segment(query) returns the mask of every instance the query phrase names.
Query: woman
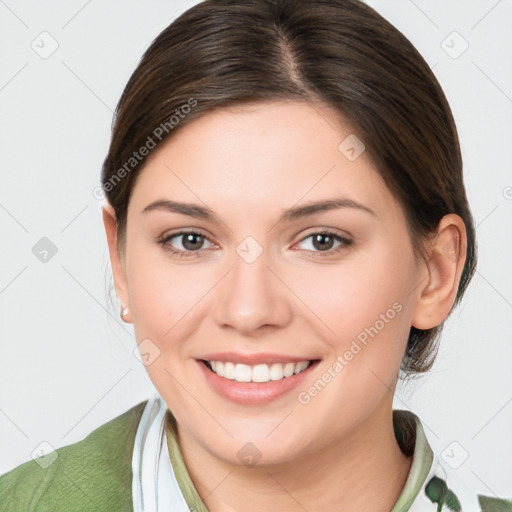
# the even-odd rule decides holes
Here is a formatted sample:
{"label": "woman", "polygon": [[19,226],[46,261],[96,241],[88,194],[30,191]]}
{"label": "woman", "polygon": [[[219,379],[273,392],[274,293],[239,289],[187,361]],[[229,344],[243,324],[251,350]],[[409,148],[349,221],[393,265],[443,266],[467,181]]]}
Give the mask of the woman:
{"label": "woman", "polygon": [[443,321],[462,297],[475,269],[475,232],[464,189],[460,151],[454,122],[443,92],[426,63],[405,37],[370,8],[355,0],[207,0],[186,11],[154,40],[130,79],[119,102],[110,146],[101,175],[106,198],[103,217],[122,319],[133,324],[142,359],[159,394],[95,430],[83,441],[57,450],[58,458],[29,461],[0,478],[0,510],[201,510],[205,511],[322,510],[422,511],[427,510],[512,510],[512,502],[475,494],[432,453],[419,418],[411,412],[391,409],[396,381],[431,369]]}

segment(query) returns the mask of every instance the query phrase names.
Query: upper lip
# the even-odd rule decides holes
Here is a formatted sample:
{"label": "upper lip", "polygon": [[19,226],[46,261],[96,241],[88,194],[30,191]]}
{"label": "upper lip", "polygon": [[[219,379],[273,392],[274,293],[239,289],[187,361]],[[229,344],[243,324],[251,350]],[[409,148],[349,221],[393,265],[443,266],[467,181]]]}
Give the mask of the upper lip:
{"label": "upper lip", "polygon": [[212,353],[202,356],[200,359],[208,361],[212,361],[231,362],[237,364],[244,364],[252,366],[254,365],[268,363],[272,364],[277,363],[285,364],[291,362],[296,363],[304,361],[312,361],[316,360],[315,358],[291,356],[282,354],[268,353],[262,353],[246,354],[230,352],[219,352],[217,353]]}

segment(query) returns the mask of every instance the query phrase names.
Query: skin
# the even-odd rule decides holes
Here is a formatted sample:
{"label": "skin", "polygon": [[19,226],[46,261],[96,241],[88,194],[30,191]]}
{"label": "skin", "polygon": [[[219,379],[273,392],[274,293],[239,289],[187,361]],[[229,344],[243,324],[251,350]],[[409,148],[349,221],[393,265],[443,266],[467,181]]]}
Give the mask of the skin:
{"label": "skin", "polygon": [[[178,422],[179,445],[193,483],[210,511],[390,510],[403,489],[412,460],[400,451],[392,427],[392,399],[411,324],[424,330],[440,324],[452,309],[465,258],[466,232],[461,218],[451,213],[442,219],[437,232],[426,242],[427,260],[415,257],[403,211],[364,153],[351,162],[337,148],[353,130],[328,108],[288,100],[214,111],[189,123],[152,153],[134,188],[128,211],[126,247],[118,247],[115,214],[107,203],[103,215],[117,295],[130,312],[123,319],[133,324],[138,343],[148,338],[161,352],[146,370]],[[270,404],[258,406],[238,405],[214,393],[199,370],[196,358],[217,351],[234,351],[246,354],[268,352],[321,360],[304,384]],[[376,322],[396,302],[402,308],[307,405],[299,402],[298,393],[308,389],[350,346],[357,335]],[[347,207],[317,213],[288,222],[276,221],[285,208],[336,197],[347,197],[372,209],[374,213]],[[148,204],[158,199],[170,199],[210,207],[220,220],[213,222],[161,210],[141,213]],[[188,258],[172,255],[168,247],[185,250],[184,237],[176,237],[162,247],[157,239],[181,229],[200,229],[208,239],[197,238]],[[326,228],[353,241],[351,245],[314,246],[312,235]],[[235,248],[251,235],[264,251],[250,264],[238,255]],[[249,441],[261,451],[261,459],[252,467],[244,466],[236,454]]]}

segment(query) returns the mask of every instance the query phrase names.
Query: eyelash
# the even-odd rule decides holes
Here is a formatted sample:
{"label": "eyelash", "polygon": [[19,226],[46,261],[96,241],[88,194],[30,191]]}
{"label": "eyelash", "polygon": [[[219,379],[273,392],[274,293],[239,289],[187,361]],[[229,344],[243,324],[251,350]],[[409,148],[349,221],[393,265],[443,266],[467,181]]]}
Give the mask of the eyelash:
{"label": "eyelash", "polygon": [[[328,230],[321,230],[317,232],[312,232],[298,242],[299,243],[303,242],[311,237],[315,235],[322,235],[327,236],[341,243],[337,248],[332,249],[325,251],[306,251],[308,252],[312,252],[316,255],[307,255],[310,257],[316,257],[317,253],[321,257],[331,256],[352,245],[353,241],[343,237],[336,233]],[[211,242],[207,236],[199,231],[194,231],[182,231],[161,237],[157,242],[163,247],[168,246],[168,250],[174,255],[187,258],[199,256],[203,249],[200,249],[196,251],[185,251],[174,249],[169,243],[171,239],[184,235],[188,235],[190,234],[197,235]]]}

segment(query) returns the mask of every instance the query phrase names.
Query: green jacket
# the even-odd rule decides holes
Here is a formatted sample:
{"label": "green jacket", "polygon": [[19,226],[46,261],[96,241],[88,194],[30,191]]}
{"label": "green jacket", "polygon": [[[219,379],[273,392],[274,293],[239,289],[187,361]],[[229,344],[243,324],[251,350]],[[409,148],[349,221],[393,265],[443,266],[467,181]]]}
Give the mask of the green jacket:
{"label": "green jacket", "polygon": [[[57,458],[45,469],[44,457],[55,457],[55,452],[36,459],[40,464],[34,460],[27,461],[0,477],[0,512],[79,512],[83,511],[106,512],[132,512],[132,473],[131,464],[135,436],[141,416],[147,401],[144,401],[96,429],[83,440],[56,450]],[[479,495],[478,498],[483,512],[512,512],[512,501]],[[173,465],[178,458],[182,464],[181,457],[174,457]]]}
{"label": "green jacket", "polygon": [[131,462],[135,436],[140,418],[146,402],[142,402],[119,416],[97,428],[82,441],[57,449],[58,458],[45,469],[33,460],[24,463],[0,477],[0,512],[6,512],[77,512],[84,511],[107,512],[132,512],[132,477]]}

